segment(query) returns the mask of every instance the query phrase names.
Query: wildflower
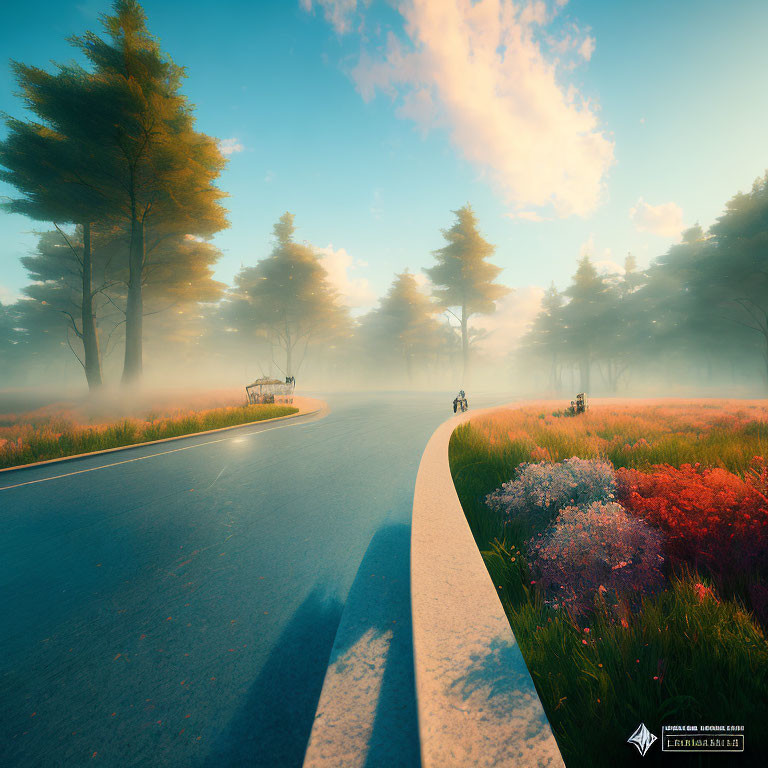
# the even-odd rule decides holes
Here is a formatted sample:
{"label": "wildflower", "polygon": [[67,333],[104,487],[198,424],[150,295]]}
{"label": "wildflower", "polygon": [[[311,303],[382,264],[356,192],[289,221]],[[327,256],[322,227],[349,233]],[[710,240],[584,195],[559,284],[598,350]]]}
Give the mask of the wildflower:
{"label": "wildflower", "polygon": [[718,602],[711,588],[706,586],[703,583],[699,582],[693,585],[693,589],[699,603],[703,603],[708,598],[710,598],[716,602]]}
{"label": "wildflower", "polygon": [[562,462],[523,463],[516,469],[516,477],[485,498],[489,507],[500,512],[508,519],[521,517],[531,523],[535,530],[541,530],[565,507],[575,505],[587,505],[596,501],[606,501],[613,498],[615,490],[615,478],[613,466],[609,462],[573,457]]}
{"label": "wildflower", "polygon": [[661,545],[661,534],[643,521],[628,514],[619,504],[594,502],[586,508],[566,507],[546,530],[541,540],[532,540],[529,544],[529,562],[545,594],[545,601],[553,606],[555,598],[578,616],[591,611],[596,599],[604,603],[609,596],[615,604],[623,596],[631,596],[631,602],[637,604],[643,594],[654,594],[663,584]]}

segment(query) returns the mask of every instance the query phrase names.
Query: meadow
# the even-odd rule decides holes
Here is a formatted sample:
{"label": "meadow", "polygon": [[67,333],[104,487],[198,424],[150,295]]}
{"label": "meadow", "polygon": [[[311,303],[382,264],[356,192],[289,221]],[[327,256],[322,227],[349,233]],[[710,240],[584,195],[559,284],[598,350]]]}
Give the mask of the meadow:
{"label": "meadow", "polygon": [[[663,723],[704,723],[745,725],[747,752],[739,757],[739,765],[762,764],[768,741],[766,730],[768,677],[768,474],[763,459],[768,449],[768,408],[764,402],[728,401],[596,405],[583,415],[568,417],[546,404],[502,411],[473,420],[454,431],[449,450],[454,481],[468,521],[534,679],[567,766],[613,766],[627,763],[636,755],[626,739],[642,721],[658,736]],[[675,761],[683,765],[729,764],[719,755],[679,755]],[[642,760],[649,765],[662,759],[657,745]]]}
{"label": "meadow", "polygon": [[29,411],[0,414],[0,469],[58,458],[148,442],[298,413],[298,408],[287,405],[245,405],[239,392],[221,391],[175,395],[148,395],[129,401],[102,400],[85,404],[68,402],[57,403]]}

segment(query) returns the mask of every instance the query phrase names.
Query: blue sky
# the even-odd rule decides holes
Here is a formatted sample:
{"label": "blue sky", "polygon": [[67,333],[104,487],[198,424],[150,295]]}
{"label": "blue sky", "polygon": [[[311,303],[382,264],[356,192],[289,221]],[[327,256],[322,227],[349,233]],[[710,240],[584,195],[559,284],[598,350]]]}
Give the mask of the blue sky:
{"label": "blue sky", "polygon": [[[276,0],[205,3],[194,0],[145,0],[149,26],[167,52],[189,72],[183,89],[197,108],[198,127],[235,147],[220,185],[228,193],[231,227],[214,239],[223,252],[216,277],[229,283],[237,270],[269,253],[271,224],[287,209],[295,214],[299,237],[323,249],[337,284],[360,309],[385,291],[396,271],[427,267],[455,208],[471,201],[486,237],[497,246],[495,261],[504,268],[501,279],[524,296],[531,286],[566,285],[580,253],[589,250],[597,261],[621,263],[630,250],[643,266],[674,243],[681,225],[711,224],[732,194],[745,189],[768,167],[768,93],[766,89],[768,4],[759,0],[643,0],[552,0],[527,6],[502,0],[371,0]],[[97,1],[27,0],[5,7],[0,46],[4,58],[42,66],[73,57],[65,37],[98,26],[98,16],[110,3]],[[33,247],[35,223],[0,213],[0,301],[16,295],[27,280],[17,259]],[[0,110],[16,116],[23,114],[7,65],[0,66]],[[464,50],[472,50],[473,62],[463,60]]]}

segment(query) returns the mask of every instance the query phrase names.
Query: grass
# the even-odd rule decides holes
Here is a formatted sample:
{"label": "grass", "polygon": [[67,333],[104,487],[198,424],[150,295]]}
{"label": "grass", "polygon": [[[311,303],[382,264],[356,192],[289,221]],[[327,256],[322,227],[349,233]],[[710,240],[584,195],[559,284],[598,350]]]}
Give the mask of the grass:
{"label": "grass", "polygon": [[298,412],[298,408],[285,405],[239,405],[198,410],[178,411],[166,416],[158,416],[151,413],[141,418],[123,418],[113,422],[90,425],[79,424],[61,415],[44,415],[24,421],[17,418],[5,417],[5,422],[0,421],[0,469],[41,461],[148,442],[288,415]]}
{"label": "grass", "polygon": [[[586,627],[564,612],[547,606],[533,584],[526,557],[526,533],[485,506],[484,496],[512,478],[516,467],[523,461],[563,460],[572,456],[609,459],[614,465],[644,469],[656,464],[702,463],[746,474],[754,456],[768,453],[768,410],[763,403],[725,402],[721,403],[593,407],[587,414],[574,418],[552,416],[552,410],[540,407],[506,411],[477,419],[456,429],[448,453],[455,485],[474,536],[522,650],[567,766],[604,767],[627,764],[639,757],[625,741],[641,721],[660,737],[660,724],[730,724],[746,726],[746,752],[739,756],[738,765],[762,765],[768,742],[768,643],[763,630],[738,600],[702,599],[693,586],[707,580],[697,573],[676,571],[664,593],[644,600],[641,610],[623,623],[597,608]],[[727,755],[675,755],[678,765],[729,765]],[[655,746],[641,761],[648,766],[662,761],[661,750]]]}

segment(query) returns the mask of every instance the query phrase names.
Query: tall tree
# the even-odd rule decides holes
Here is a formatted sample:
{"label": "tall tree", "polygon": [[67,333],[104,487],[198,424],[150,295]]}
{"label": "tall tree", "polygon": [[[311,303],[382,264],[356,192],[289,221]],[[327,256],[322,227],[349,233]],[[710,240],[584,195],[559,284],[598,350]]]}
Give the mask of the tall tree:
{"label": "tall tree", "polygon": [[[195,131],[192,108],[180,91],[184,71],[164,55],[147,29],[144,12],[136,0],[115,0],[113,15],[104,17],[106,40],[91,32],[71,39],[89,61],[89,72],[73,65],[60,66],[55,74],[19,64],[14,65],[27,105],[37,114],[43,128],[64,139],[67,146],[77,148],[66,168],[85,188],[94,190],[107,201],[108,216],[122,223],[128,230],[124,383],[137,383],[142,374],[143,290],[150,280],[147,270],[147,240],[151,231],[161,238],[191,235],[206,237],[226,226],[225,212],[220,203],[223,194],[214,184],[225,163],[214,139]],[[58,173],[61,162],[53,164]]]}
{"label": "tall tree", "polygon": [[297,355],[304,355],[311,343],[317,340],[333,338],[348,332],[349,320],[347,311],[340,305],[338,296],[329,283],[327,273],[312,247],[294,241],[294,215],[286,212],[273,227],[275,245],[270,255],[254,266],[242,269],[235,279],[235,294],[229,310],[232,325],[242,332],[258,332],[267,336],[273,346],[281,349],[284,354],[284,376],[295,375]]}
{"label": "tall tree", "polygon": [[766,373],[768,376],[768,172],[755,181],[750,192],[737,194],[727,203],[725,212],[710,229],[714,239],[704,261],[703,268],[692,280],[692,288],[710,308],[715,307],[722,318],[751,332],[759,339]]}
{"label": "tall tree", "polygon": [[524,355],[531,355],[535,358],[544,361],[548,369],[548,382],[550,390],[558,394],[562,388],[562,368],[565,356],[566,346],[563,312],[564,298],[553,282],[543,295],[541,308],[532,325],[522,341],[522,351]]}
{"label": "tall tree", "polygon": [[591,389],[591,369],[602,343],[601,330],[610,298],[609,287],[604,278],[598,273],[589,256],[585,255],[580,259],[571,284],[564,293],[570,300],[563,310],[566,332],[565,336],[569,353],[576,362],[580,375],[580,387],[585,393]]}
{"label": "tall tree", "polygon": [[447,309],[458,308],[459,314],[455,315],[460,324],[462,345],[463,375],[467,380],[469,369],[469,339],[468,320],[474,314],[492,314],[495,310],[495,301],[507,294],[509,289],[494,282],[502,270],[487,260],[494,252],[495,247],[486,241],[479,233],[476,216],[468,203],[455,212],[456,220],[452,227],[441,232],[448,244],[433,253],[438,264],[425,270],[436,287],[434,293],[441,305]]}
{"label": "tall tree", "polygon": [[[62,332],[68,347],[83,367],[91,390],[101,385],[101,354],[98,343],[99,319],[107,320],[111,330],[120,322],[106,293],[110,285],[110,250],[101,246],[110,241],[110,234],[80,226],[69,235],[60,228],[40,234],[35,252],[21,260],[33,282],[23,292],[47,311],[59,314],[64,320]],[[84,278],[86,260],[88,279]],[[82,320],[85,313],[89,319],[87,323]],[[83,312],[83,304],[87,304],[87,313]],[[58,327],[54,320],[51,327]]]}
{"label": "tall tree", "polygon": [[184,71],[163,54],[147,28],[145,15],[137,0],[115,0],[113,15],[105,18],[106,41],[90,32],[73,40],[93,65],[95,74],[117,112],[114,128],[104,138],[119,171],[123,189],[121,209],[130,227],[129,270],[127,289],[125,358],[123,381],[128,384],[138,381],[142,372],[143,287],[147,279],[146,241],[149,228],[164,236],[187,234],[207,237],[226,226],[225,212],[219,203],[224,194],[214,185],[225,163],[214,139],[194,130],[194,119],[191,107],[180,91]]}
{"label": "tall tree", "polygon": [[423,361],[438,353],[443,342],[442,327],[435,317],[439,309],[419,287],[414,275],[407,271],[396,276],[387,294],[380,301],[379,306],[362,319],[360,332],[368,354],[374,356],[374,364],[389,366],[395,361],[401,361],[409,381],[413,378],[414,363],[419,360]]}
{"label": "tall tree", "polygon": [[[93,305],[96,293],[102,288],[93,284],[92,232],[93,222],[102,221],[108,216],[109,202],[107,195],[98,189],[98,181],[90,171],[102,161],[91,142],[75,141],[52,130],[46,125],[7,118],[8,136],[0,145],[0,178],[17,188],[22,196],[4,203],[2,207],[12,212],[24,214],[34,219],[53,222],[60,236],[61,243],[70,249],[68,270],[78,281],[79,299],[75,308],[79,319],[73,326],[83,345],[83,366],[89,387],[93,391],[102,385],[101,359]],[[74,92],[88,90],[88,77],[83,73],[64,68],[60,77]],[[14,68],[22,91],[29,95],[30,71],[15,63]],[[79,230],[79,244],[76,248],[58,224],[76,224]],[[82,117],[74,104],[70,104],[69,122],[78,120]],[[39,114],[34,98],[27,98],[28,106]]]}

